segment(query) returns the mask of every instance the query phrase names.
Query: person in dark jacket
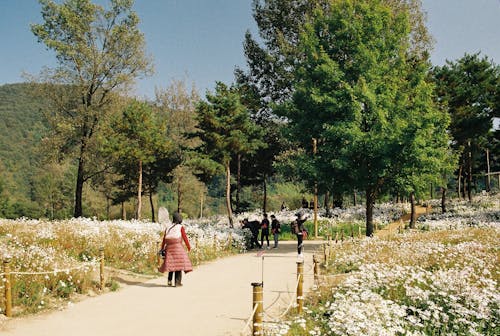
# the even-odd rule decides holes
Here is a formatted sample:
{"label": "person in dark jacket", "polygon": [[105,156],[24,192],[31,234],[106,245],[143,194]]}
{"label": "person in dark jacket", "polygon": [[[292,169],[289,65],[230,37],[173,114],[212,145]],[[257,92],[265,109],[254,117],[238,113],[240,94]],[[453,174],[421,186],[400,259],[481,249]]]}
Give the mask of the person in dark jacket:
{"label": "person in dark jacket", "polygon": [[249,222],[247,218],[245,218],[242,223],[242,229],[248,228],[251,232],[252,236],[250,244],[250,248],[254,248],[254,246],[259,247],[260,249],[261,246],[258,241],[258,237],[260,225],[260,221],[250,221]]}
{"label": "person in dark jacket", "polygon": [[264,213],[263,215],[264,217],[261,222],[260,229],[261,227],[261,247],[263,247],[264,239],[265,238],[267,242],[267,247],[269,250],[269,230],[270,224],[267,213]]}
{"label": "person in dark jacket", "polygon": [[276,215],[271,215],[271,231],[273,235],[274,241],[274,247],[272,248],[277,248],[278,246],[279,234],[281,231],[280,223],[275,216]]}
{"label": "person in dark jacket", "polygon": [[299,258],[303,258],[302,252],[304,233],[308,233],[305,229],[304,224],[308,217],[304,217],[302,213],[300,212],[299,212],[295,214],[297,218],[291,223],[291,232],[297,236],[297,248],[298,256]]}

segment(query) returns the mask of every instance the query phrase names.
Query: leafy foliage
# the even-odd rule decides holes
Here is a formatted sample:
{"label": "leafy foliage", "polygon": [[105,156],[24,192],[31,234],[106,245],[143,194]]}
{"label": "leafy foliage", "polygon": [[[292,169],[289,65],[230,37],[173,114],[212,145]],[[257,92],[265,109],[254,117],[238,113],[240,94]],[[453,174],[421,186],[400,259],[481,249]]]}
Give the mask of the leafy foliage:
{"label": "leafy foliage", "polygon": [[226,175],[226,205],[230,224],[232,227],[232,214],[230,200],[230,167],[231,157],[236,154],[243,153],[250,153],[265,145],[259,137],[259,129],[250,119],[247,109],[241,103],[239,93],[234,89],[228,88],[225,84],[218,82],[216,85],[215,94],[207,93],[207,102],[204,101],[200,102],[197,108],[197,118],[199,125],[201,131],[197,133],[202,142],[199,151],[204,157],[206,162],[216,163],[220,168],[224,168]]}
{"label": "leafy foliage", "polygon": [[[377,197],[391,188],[397,187],[415,191],[435,176],[441,177],[441,159],[446,155],[448,140],[446,130],[448,123],[447,115],[439,113],[432,101],[432,86],[426,80],[428,64],[425,60],[411,57],[408,41],[411,27],[407,12],[395,10],[384,2],[375,0],[364,2],[348,1],[332,2],[328,9],[315,11],[312,20],[305,26],[299,45],[303,58],[297,62],[296,79],[292,101],[283,105],[279,112],[290,121],[288,125],[290,134],[306,151],[295,156],[295,161],[301,161],[305,177],[311,180],[334,181],[335,187],[345,191],[354,188],[365,191],[367,199],[367,235],[372,235],[373,225],[371,217],[372,205]],[[317,154],[313,155],[311,138],[317,138],[318,145]]]}
{"label": "leafy foliage", "polygon": [[58,63],[58,67],[49,71],[42,75],[41,81],[48,84],[44,92],[51,100],[51,109],[47,115],[53,132],[52,136],[59,148],[78,160],[78,169],[76,177],[74,217],[83,215],[82,202],[83,185],[102,168],[94,161],[97,145],[95,140],[100,128],[112,111],[117,99],[117,93],[126,88],[139,76],[151,72],[150,62],[144,53],[144,37],[138,28],[139,20],[132,8],[133,0],[111,0],[109,9],[105,9],[101,6],[94,4],[89,0],[76,1],[68,0],[60,4],[47,0],[41,0],[43,23],[31,25],[32,33],[49,49],[55,52]]}
{"label": "leafy foliage", "polygon": [[[500,116],[500,66],[496,65],[485,56],[481,58],[479,53],[470,55],[466,54],[460,59],[456,61],[447,61],[446,65],[434,68],[432,73],[437,89],[438,98],[444,109],[450,113],[451,117],[450,131],[453,139],[453,146],[460,155],[460,164],[467,175],[474,171],[486,161],[484,155],[485,149],[491,150],[494,163],[498,157],[498,152],[495,148],[495,136],[497,139],[499,130],[493,131],[493,119]],[[469,181],[473,180],[471,175]]]}

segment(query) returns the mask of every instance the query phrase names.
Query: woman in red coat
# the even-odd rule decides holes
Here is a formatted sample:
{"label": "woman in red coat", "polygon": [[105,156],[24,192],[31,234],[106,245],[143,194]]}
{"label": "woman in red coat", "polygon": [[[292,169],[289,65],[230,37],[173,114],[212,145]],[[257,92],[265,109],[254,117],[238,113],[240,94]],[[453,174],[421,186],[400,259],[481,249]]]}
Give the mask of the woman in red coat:
{"label": "woman in red coat", "polygon": [[192,265],[187,254],[187,253],[182,244],[183,240],[188,251],[191,249],[189,241],[184,228],[182,225],[182,217],[177,211],[173,215],[173,223],[166,228],[161,246],[161,250],[165,250],[165,258],[159,270],[162,273],[168,272],[168,286],[172,286],[172,279],[175,272],[175,286],[178,287],[182,286],[182,271],[187,273],[193,270]]}

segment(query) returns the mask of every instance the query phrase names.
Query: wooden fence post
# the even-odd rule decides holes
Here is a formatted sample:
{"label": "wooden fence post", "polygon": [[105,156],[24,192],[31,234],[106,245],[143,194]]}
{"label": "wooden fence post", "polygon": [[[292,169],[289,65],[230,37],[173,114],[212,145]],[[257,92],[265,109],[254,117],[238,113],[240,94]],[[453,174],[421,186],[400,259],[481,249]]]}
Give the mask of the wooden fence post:
{"label": "wooden fence post", "polygon": [[297,304],[297,314],[301,314],[303,310],[303,300],[304,302],[303,293],[303,277],[304,265],[303,261],[298,261],[297,264],[297,277],[298,281],[297,290],[297,300],[296,298]]}
{"label": "wooden fence post", "polygon": [[104,290],[105,285],[104,272],[104,249],[102,246],[99,250],[100,257],[100,289],[103,290]]}
{"label": "wooden fence post", "polygon": [[[330,254],[329,246],[328,244],[324,244],[323,246],[324,250],[324,260],[325,266],[328,266],[329,252]],[[314,260],[315,254],[313,257],[313,262]]]}
{"label": "wooden fence post", "polygon": [[6,259],[5,261],[4,259],[4,277],[5,281],[4,283],[5,289],[5,316],[10,317],[12,317],[12,292],[10,268],[10,259]]}
{"label": "wooden fence post", "polygon": [[[319,260],[318,262],[316,254],[313,255],[314,271],[314,280],[316,285],[320,284],[319,283]],[[326,259],[325,262],[326,264]]]}
{"label": "wooden fence post", "polygon": [[253,301],[252,312],[255,308],[255,312],[253,316],[252,335],[263,335],[263,283],[252,283],[253,289]]}
{"label": "wooden fence post", "polygon": [[196,263],[198,264],[202,263],[200,261],[200,253],[199,238],[200,237],[196,236],[195,243],[195,253]]}

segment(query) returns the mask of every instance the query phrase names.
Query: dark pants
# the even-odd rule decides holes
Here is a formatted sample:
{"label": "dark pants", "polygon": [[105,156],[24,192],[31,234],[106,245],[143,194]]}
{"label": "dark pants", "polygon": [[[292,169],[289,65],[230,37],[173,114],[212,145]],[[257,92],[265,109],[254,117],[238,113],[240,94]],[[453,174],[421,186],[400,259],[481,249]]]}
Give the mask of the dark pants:
{"label": "dark pants", "polygon": [[267,243],[267,247],[269,247],[269,231],[268,229],[266,230],[262,230],[261,233],[261,247],[263,246],[264,238],[266,238]]}
{"label": "dark pants", "polygon": [[[175,271],[175,283],[176,285],[180,285],[182,282],[182,271]],[[171,282],[173,278],[174,272],[169,272],[168,275],[168,281]]]}
{"label": "dark pants", "polygon": [[251,248],[257,247],[261,247],[260,243],[259,245],[258,237],[258,233],[256,234],[252,233]]}
{"label": "dark pants", "polygon": [[298,243],[297,248],[298,254],[301,254],[302,249],[303,245],[303,237],[302,233],[298,234],[297,235],[297,245]]}

